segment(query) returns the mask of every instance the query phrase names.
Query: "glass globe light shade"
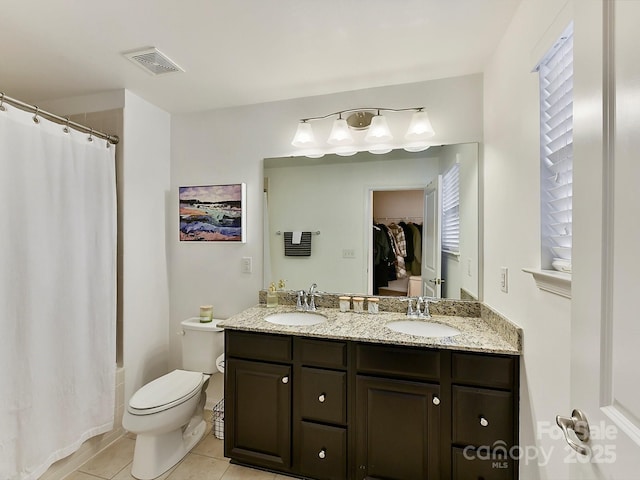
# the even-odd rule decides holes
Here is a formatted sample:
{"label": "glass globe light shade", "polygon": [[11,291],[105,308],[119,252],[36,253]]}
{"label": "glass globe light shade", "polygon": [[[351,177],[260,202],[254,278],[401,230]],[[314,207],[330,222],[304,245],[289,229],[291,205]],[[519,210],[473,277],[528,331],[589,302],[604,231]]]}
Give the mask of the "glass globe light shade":
{"label": "glass globe light shade", "polygon": [[300,148],[308,148],[316,145],[315,137],[311,126],[308,122],[303,121],[298,124],[296,133],[291,143],[294,146]]}
{"label": "glass globe light shade", "polygon": [[380,115],[376,115],[371,119],[371,123],[368,129],[368,131],[365,137],[365,141],[369,143],[374,143],[378,144],[390,142],[393,138],[384,116]]}
{"label": "glass globe light shade", "polygon": [[346,120],[342,118],[337,118],[333,123],[332,129],[327,142],[332,145],[348,145],[353,143],[353,138],[350,131]]}
{"label": "glass globe light shade", "polygon": [[428,116],[426,112],[422,111],[418,111],[413,114],[408,130],[405,135],[405,139],[414,141],[421,140],[432,137],[435,133]]}

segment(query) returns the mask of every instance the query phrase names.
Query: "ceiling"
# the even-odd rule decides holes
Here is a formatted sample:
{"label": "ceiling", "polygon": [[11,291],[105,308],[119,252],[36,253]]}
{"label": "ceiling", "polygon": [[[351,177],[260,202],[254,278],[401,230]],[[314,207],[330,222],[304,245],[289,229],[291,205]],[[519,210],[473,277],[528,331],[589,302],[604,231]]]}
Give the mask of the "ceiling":
{"label": "ceiling", "polygon": [[[30,103],[125,88],[172,114],[243,105],[462,75],[480,72],[506,29],[520,0],[113,0],[106,2],[85,0],[1,0],[2,14],[0,18],[0,90],[10,96]],[[122,53],[145,47],[156,47],[183,68],[186,72],[152,76],[126,59]]]}

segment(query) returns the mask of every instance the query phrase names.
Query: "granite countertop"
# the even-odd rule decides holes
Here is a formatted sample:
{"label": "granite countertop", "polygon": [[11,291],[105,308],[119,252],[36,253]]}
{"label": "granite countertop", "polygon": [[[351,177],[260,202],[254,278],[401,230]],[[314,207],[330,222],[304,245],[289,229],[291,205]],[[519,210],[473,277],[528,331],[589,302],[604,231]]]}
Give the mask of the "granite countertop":
{"label": "granite countertop", "polygon": [[[327,317],[327,321],[319,324],[307,326],[293,326],[273,324],[264,320],[269,314],[295,311],[295,307],[287,305],[268,308],[263,303],[249,308],[227,319],[218,322],[218,326],[229,329],[246,331],[364,342],[426,347],[467,351],[517,355],[521,354],[521,339],[503,333],[504,329],[483,318],[448,315],[434,315],[429,319],[412,319],[401,313],[395,312],[381,312],[377,314],[342,312],[335,308],[318,308],[317,313]],[[386,323],[398,320],[409,320],[441,323],[458,329],[462,333],[449,337],[423,337],[396,332],[384,327]]]}

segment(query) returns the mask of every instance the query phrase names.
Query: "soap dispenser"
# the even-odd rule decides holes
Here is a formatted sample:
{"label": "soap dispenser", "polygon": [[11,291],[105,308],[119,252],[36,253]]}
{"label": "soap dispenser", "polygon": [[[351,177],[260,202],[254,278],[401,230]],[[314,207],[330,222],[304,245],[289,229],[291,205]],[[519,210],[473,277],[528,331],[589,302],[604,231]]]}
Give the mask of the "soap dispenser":
{"label": "soap dispenser", "polygon": [[266,303],[267,307],[274,307],[278,305],[278,296],[276,291],[276,287],[274,282],[271,282],[268,289],[266,297]]}

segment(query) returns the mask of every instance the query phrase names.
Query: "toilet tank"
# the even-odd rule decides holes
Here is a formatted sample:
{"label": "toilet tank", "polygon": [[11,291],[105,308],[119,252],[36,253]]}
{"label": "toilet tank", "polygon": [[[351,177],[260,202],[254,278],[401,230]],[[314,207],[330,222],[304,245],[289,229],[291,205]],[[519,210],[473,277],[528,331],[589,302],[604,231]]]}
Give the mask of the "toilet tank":
{"label": "toilet tank", "polygon": [[192,371],[207,373],[217,373],[216,360],[224,351],[224,330],[218,327],[216,318],[211,322],[205,323],[201,323],[199,317],[194,317],[181,322],[182,330],[182,369]]}

